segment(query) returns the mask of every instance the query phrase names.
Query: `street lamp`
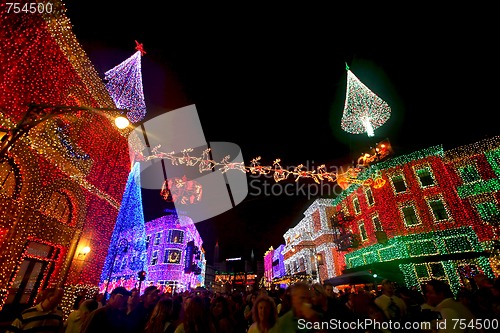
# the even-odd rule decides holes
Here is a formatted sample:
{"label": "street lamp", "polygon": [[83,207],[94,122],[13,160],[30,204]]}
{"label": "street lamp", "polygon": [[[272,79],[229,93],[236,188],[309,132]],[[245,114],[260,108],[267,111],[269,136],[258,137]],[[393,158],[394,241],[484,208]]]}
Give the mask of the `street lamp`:
{"label": "street lamp", "polygon": [[118,114],[115,120],[115,123],[118,128],[122,129],[126,128],[129,124],[128,120],[122,115],[126,114],[127,110],[107,108],[93,108],[82,106],[57,106],[37,104],[32,103],[28,105],[28,110],[17,124],[13,127],[9,129],[0,129],[0,159],[8,152],[15,142],[30,131],[34,127],[47,120],[60,115],[82,111],[105,114],[110,113]]}
{"label": "street lamp", "polygon": [[112,275],[116,259],[119,252],[126,253],[128,249],[129,244],[126,238],[121,238],[116,245],[115,251],[113,255],[113,257],[107,279],[105,291],[105,298],[107,298],[109,285]]}

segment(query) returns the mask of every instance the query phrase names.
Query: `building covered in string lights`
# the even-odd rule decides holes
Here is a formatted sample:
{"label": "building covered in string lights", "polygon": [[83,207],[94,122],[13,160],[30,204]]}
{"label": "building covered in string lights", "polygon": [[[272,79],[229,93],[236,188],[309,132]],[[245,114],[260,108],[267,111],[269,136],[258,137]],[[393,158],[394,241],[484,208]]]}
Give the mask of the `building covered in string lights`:
{"label": "building covered in string lights", "polygon": [[[105,264],[100,285],[100,292],[110,291],[119,285],[130,289],[139,287],[138,274],[143,268],[146,273],[146,278],[141,284],[141,291],[150,286],[157,286],[162,292],[179,292],[205,286],[205,275],[206,265],[205,254],[200,236],[192,220],[185,216],[178,216],[173,213],[145,223],[145,240],[137,239],[137,233],[131,228],[120,235],[120,239],[127,239],[128,249],[118,251],[116,257],[114,252],[110,251],[113,269]],[[145,251],[136,251],[137,244],[145,241]],[[137,266],[143,253],[146,260],[145,267]]]}
{"label": "building covered in string lights", "polygon": [[204,281],[206,266],[205,253],[202,240],[194,223],[189,217],[174,214],[170,214],[159,218],[146,223],[146,239],[148,275],[145,281],[145,285],[155,285],[166,291],[182,291],[206,286]]}
{"label": "building covered in string lights", "polygon": [[[64,286],[66,290],[64,304],[71,304],[78,288],[91,289],[97,285],[111,235],[130,168],[127,139],[128,131],[115,129],[111,114],[75,110],[40,122],[13,144],[5,155],[0,157],[0,299],[0,308],[7,304],[31,305],[40,289],[51,286]],[[56,106],[67,106],[117,109],[98,74],[72,32],[72,27],[61,1],[50,1],[54,5],[52,14],[24,13],[8,14],[5,3],[0,4],[0,19],[2,23],[2,50],[0,57],[0,132],[8,135],[30,110],[29,103]],[[35,120],[42,114],[32,109]]]}
{"label": "building covered in string lights", "polygon": [[272,246],[265,252],[264,257],[264,287],[266,288],[270,288],[272,284],[273,276],[273,262],[274,250]]}
{"label": "building covered in string lights", "polygon": [[334,277],[340,273],[335,270],[334,262],[336,251],[333,241],[333,232],[330,223],[330,217],[333,213],[333,208],[331,204],[331,199],[316,199],[306,210],[303,218],[299,221],[295,227],[289,229],[284,235],[285,243],[282,247],[281,254],[283,258],[283,266],[286,274],[275,281],[282,284],[287,284],[300,279],[319,281]]}
{"label": "building covered in string lights", "polygon": [[401,275],[401,282],[409,286],[418,286],[432,278],[442,279],[448,282],[454,291],[473,282],[473,277],[480,273],[492,278],[500,274],[498,257],[493,256],[498,239],[500,210],[499,202],[500,196],[500,137],[496,137],[447,151],[440,145],[382,161],[366,169],[359,175],[359,179],[368,179],[378,172],[385,181],[385,185],[377,188],[370,182],[359,184],[352,184],[333,201],[334,211],[333,218],[343,216],[343,231],[352,235],[350,246],[335,251],[335,272],[352,272],[360,270],[368,270],[382,277],[392,278]]}
{"label": "building covered in string lights", "polygon": [[284,261],[283,251],[284,249],[284,244],[280,244],[273,252],[272,271],[272,278],[275,279],[283,277],[286,273]]}

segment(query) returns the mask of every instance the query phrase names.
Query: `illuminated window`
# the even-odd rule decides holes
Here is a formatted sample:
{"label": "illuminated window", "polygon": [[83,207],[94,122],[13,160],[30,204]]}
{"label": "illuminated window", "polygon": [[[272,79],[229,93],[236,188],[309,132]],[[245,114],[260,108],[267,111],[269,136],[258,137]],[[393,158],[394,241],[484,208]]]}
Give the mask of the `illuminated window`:
{"label": "illuminated window", "polygon": [[354,210],[356,214],[360,214],[361,212],[360,204],[359,203],[359,199],[356,197],[354,197],[353,200],[353,204]]}
{"label": "illuminated window", "polygon": [[153,251],[151,260],[150,265],[156,265],[158,262],[158,250],[154,250],[156,251]]}
{"label": "illuminated window", "polygon": [[429,275],[428,266],[425,264],[416,264],[414,267],[418,279],[429,279],[430,273]]}
{"label": "illuminated window", "polygon": [[375,204],[373,194],[371,188],[367,186],[365,190],[365,193],[367,200],[369,206],[373,206],[374,202]]}
{"label": "illuminated window", "polygon": [[181,260],[181,251],[177,249],[167,249],[165,252],[164,263],[175,264],[179,264]]}
{"label": "illuminated window", "polygon": [[305,261],[303,257],[302,256],[299,260],[299,268],[301,272],[306,270],[305,267]]}
{"label": "illuminated window", "polygon": [[155,235],[154,242],[153,244],[155,245],[159,245],[160,243],[162,232],[157,232]]}
{"label": "illuminated window", "polygon": [[402,207],[401,209],[403,216],[404,222],[406,226],[412,226],[419,225],[420,223],[416,213],[415,208],[412,204],[408,206]]}
{"label": "illuminated window", "polygon": [[458,169],[459,174],[463,182],[463,184],[467,184],[476,182],[481,180],[481,178],[477,169],[475,165],[469,165]]}
{"label": "illuminated window", "polygon": [[53,191],[48,199],[44,201],[42,205],[41,210],[45,215],[56,219],[62,223],[70,223],[72,216],[72,208],[71,201],[67,194],[59,191]]}
{"label": "illuminated window", "polygon": [[434,200],[428,200],[428,204],[430,207],[433,214],[434,220],[438,222],[441,221],[448,221],[450,218],[445,206],[445,205],[442,199],[436,199]]}
{"label": "illuminated window", "polygon": [[177,230],[173,229],[175,230],[169,230],[167,243],[183,243],[184,239],[184,232],[181,230]]}
{"label": "illuminated window", "polygon": [[146,249],[148,249],[150,244],[151,239],[151,235],[147,235],[146,238]]}
{"label": "illuminated window", "polygon": [[443,266],[441,262],[437,262],[435,263],[429,263],[430,270],[433,278],[441,278],[446,277],[445,271]]}
{"label": "illuminated window", "polygon": [[402,193],[406,191],[407,187],[403,175],[396,175],[391,177],[391,181],[393,185],[393,187],[396,193]]}
{"label": "illuminated window", "polygon": [[364,223],[360,223],[362,224],[359,224],[359,228],[361,239],[362,241],[366,241],[368,238],[366,230]]}
{"label": "illuminated window", "polygon": [[372,217],[372,222],[373,220],[374,227],[376,231],[381,231],[383,230],[382,225],[378,216],[376,215]]}
{"label": "illuminated window", "polygon": [[435,185],[435,182],[430,167],[427,167],[416,170],[416,173],[421,186],[423,188]]}

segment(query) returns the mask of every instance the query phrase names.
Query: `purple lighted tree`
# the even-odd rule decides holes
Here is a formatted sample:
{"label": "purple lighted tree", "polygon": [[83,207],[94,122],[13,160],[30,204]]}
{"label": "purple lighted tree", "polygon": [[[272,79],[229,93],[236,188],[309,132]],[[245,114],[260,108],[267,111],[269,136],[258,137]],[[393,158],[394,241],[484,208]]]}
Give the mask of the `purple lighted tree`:
{"label": "purple lighted tree", "polygon": [[133,124],[143,119],[146,113],[146,107],[144,99],[141,69],[141,57],[146,53],[143,48],[143,45],[135,41],[137,51],[129,58],[105,73],[106,87],[117,107],[121,109],[130,110],[127,114],[128,118]]}
{"label": "purple lighted tree", "polygon": [[350,70],[346,64],[347,76],[347,86],[346,99],[341,122],[341,127],[344,131],[355,134],[367,133],[369,137],[374,136],[374,130],[384,124],[390,117],[391,110],[388,104],[364,85]]}

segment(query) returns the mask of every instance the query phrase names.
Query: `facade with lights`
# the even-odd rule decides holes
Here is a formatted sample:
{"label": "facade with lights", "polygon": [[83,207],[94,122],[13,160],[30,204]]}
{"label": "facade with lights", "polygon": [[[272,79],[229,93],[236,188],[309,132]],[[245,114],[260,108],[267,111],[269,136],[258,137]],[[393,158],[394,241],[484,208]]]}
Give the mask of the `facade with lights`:
{"label": "facade with lights", "polygon": [[272,283],[273,275],[273,261],[274,251],[273,247],[271,247],[265,252],[264,257],[264,287],[266,288],[270,288]]}
{"label": "facade with lights", "polygon": [[336,252],[335,246],[332,241],[333,237],[333,232],[330,226],[330,221],[329,217],[333,214],[333,208],[331,204],[331,199],[317,199],[308,208],[304,213],[304,218],[294,227],[289,229],[284,235],[285,243],[282,248],[283,264],[286,274],[275,281],[284,284],[288,284],[294,281],[304,279],[310,279],[316,281],[323,281],[339,274],[335,269],[334,261]]}
{"label": "facade with lights", "polygon": [[391,158],[373,165],[359,175],[360,180],[374,177],[375,172],[382,175],[385,185],[379,187],[352,184],[333,201],[334,210],[333,218],[342,216],[342,232],[352,235],[350,245],[333,252],[336,272],[351,272],[362,269],[369,270],[381,277],[392,278],[398,273],[406,286],[419,286],[430,278],[445,279],[456,292],[460,286],[468,285],[475,274],[482,273],[492,278],[499,274],[498,257],[493,256],[495,240],[498,241],[500,185],[500,137],[496,137],[447,151],[441,146],[430,147],[407,155]]}
{"label": "facade with lights", "polygon": [[80,106],[115,109],[116,106],[87,56],[78,43],[60,1],[53,1],[54,13],[51,17],[38,14],[7,14],[6,10],[0,11],[3,32],[2,51],[0,55],[0,129],[2,146],[15,129],[25,125],[33,126],[28,133],[20,137],[0,159],[0,297],[0,309],[7,304],[31,305],[40,289],[51,286],[64,286],[67,292],[62,305],[72,303],[72,297],[78,287],[89,288],[97,286],[107,247],[117,215],[130,166],[126,131],[114,128],[110,115],[105,112],[98,113],[81,110],[44,118],[47,112],[58,111],[53,108],[30,108],[30,103],[54,106]]}
{"label": "facade with lights", "polygon": [[[149,286],[156,286],[163,292],[179,292],[205,286],[205,271],[206,267],[205,252],[202,246],[202,240],[193,222],[189,217],[170,214],[145,223],[144,236],[141,236],[140,228],[128,228],[128,231],[121,233],[119,239],[126,240],[127,250],[123,250],[117,242],[117,252],[110,251],[110,265],[105,265],[101,275],[100,292],[110,291],[118,286],[123,286],[128,289],[139,288],[143,290]],[[142,269],[146,272],[144,281],[139,283],[138,274]],[[144,266],[141,266],[141,254],[144,258]],[[141,242],[144,242],[144,248],[140,247]],[[138,248],[143,250],[134,251]]]}
{"label": "facade with lights", "polygon": [[148,272],[145,285],[155,285],[167,291],[182,291],[198,287],[205,286],[204,278],[205,274],[206,263],[202,240],[193,222],[188,216],[167,215],[146,223],[147,272]]}
{"label": "facade with lights", "polygon": [[282,244],[276,248],[273,252],[272,273],[272,278],[275,279],[283,277],[286,273],[284,261],[283,251],[284,249],[284,244]]}

